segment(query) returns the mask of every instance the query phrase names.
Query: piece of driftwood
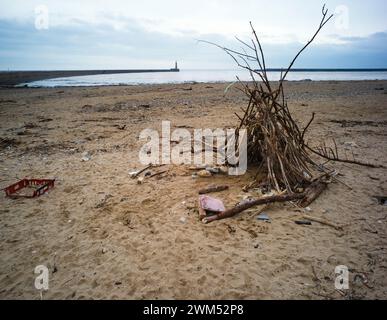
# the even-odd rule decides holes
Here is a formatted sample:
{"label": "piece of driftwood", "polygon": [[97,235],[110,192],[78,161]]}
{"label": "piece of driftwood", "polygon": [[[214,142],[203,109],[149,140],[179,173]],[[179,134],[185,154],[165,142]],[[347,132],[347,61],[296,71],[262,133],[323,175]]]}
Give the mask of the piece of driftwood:
{"label": "piece of driftwood", "polygon": [[319,180],[317,180],[312,183],[305,191],[305,196],[299,203],[300,206],[305,208],[306,207],[310,205],[327,187],[327,183]]}
{"label": "piece of driftwood", "polygon": [[223,219],[231,217],[237,214],[255,206],[276,202],[285,202],[294,200],[298,200],[304,198],[305,194],[303,193],[301,194],[291,194],[270,196],[255,200],[250,201],[238,206],[215,215],[209,217],[205,217],[202,221],[204,223],[209,223],[214,221]]}
{"label": "piece of driftwood", "polygon": [[167,170],[163,170],[165,171],[161,171],[150,175],[149,178],[150,178],[161,175],[169,171]]}
{"label": "piece of driftwood", "polygon": [[193,166],[188,168],[190,169],[188,170],[195,171],[205,170],[207,166]]}
{"label": "piece of driftwood", "polygon": [[313,221],[318,223],[332,227],[337,230],[342,231],[343,229],[343,227],[331,222],[321,218],[314,217],[307,215],[303,215],[303,219],[310,220],[308,221]]}
{"label": "piece of driftwood", "polygon": [[200,190],[197,192],[201,195],[211,193],[220,192],[229,189],[229,186],[225,185],[219,185],[217,186],[210,186],[206,188]]}
{"label": "piece of driftwood", "polygon": [[132,177],[132,179],[133,179],[137,178],[140,174],[149,169],[153,166],[151,165],[149,165],[144,168],[138,171],[130,177]]}

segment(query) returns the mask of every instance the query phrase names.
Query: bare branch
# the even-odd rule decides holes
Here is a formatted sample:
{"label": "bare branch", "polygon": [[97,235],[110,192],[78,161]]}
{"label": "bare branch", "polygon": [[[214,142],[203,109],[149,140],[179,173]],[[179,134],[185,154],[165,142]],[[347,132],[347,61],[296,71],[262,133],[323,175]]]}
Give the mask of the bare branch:
{"label": "bare branch", "polygon": [[317,30],[313,36],[307,43],[297,54],[292,61],[280,81],[280,83],[282,83],[298,58],[301,54],[314,40],[321,30],[325,25],[325,24],[329,22],[334,15],[333,14],[328,17],[327,18],[328,10],[329,9],[325,9],[325,3],[322,9],[322,18],[319,26]]}

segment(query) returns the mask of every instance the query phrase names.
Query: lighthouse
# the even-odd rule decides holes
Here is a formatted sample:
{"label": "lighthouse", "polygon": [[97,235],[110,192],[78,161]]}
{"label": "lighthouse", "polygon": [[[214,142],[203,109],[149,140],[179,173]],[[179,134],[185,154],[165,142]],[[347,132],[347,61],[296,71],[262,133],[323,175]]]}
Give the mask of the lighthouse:
{"label": "lighthouse", "polygon": [[171,68],[171,71],[179,72],[180,70],[178,68],[178,64],[176,60],[175,62],[175,66],[172,70]]}

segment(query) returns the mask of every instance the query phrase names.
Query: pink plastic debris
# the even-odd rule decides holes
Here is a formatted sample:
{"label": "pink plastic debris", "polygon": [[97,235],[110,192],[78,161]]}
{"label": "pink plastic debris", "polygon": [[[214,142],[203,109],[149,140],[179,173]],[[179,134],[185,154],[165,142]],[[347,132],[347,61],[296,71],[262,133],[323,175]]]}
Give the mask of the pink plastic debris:
{"label": "pink plastic debris", "polygon": [[207,216],[207,214],[211,214],[223,212],[225,211],[225,208],[223,203],[221,200],[213,198],[209,196],[205,195],[201,195],[200,197],[199,195],[199,213],[200,219],[201,219]]}

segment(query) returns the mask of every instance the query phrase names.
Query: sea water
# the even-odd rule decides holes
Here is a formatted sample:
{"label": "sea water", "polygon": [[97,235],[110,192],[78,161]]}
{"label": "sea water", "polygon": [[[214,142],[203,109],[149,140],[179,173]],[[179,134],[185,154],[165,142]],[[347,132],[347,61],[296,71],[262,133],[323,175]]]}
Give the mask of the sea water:
{"label": "sea water", "polygon": [[[37,81],[25,84],[30,87],[51,87],[84,86],[124,85],[153,84],[168,84],[191,83],[196,82],[200,83],[233,82],[238,78],[243,81],[251,80],[250,74],[242,70],[182,70],[179,72],[139,73],[117,74],[108,75],[108,74],[99,75],[83,76],[60,78]],[[387,80],[387,71],[306,71],[304,72],[290,72],[287,77],[287,80],[292,81],[312,80],[313,81],[335,81],[368,80]],[[268,76],[270,80],[278,80],[280,77],[280,72],[268,72]]]}

